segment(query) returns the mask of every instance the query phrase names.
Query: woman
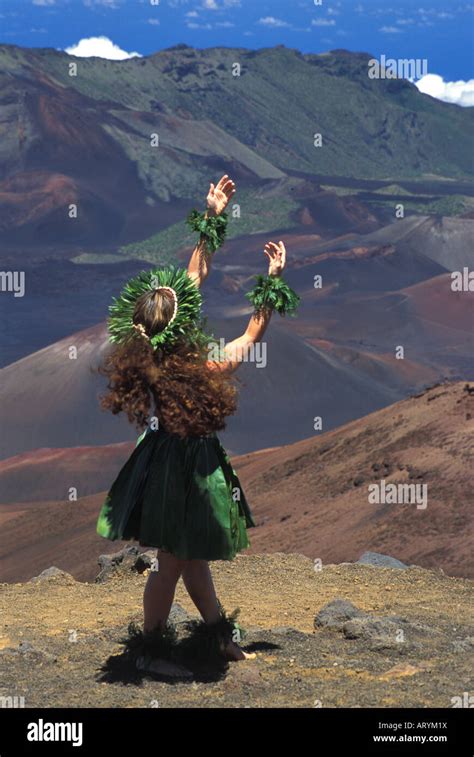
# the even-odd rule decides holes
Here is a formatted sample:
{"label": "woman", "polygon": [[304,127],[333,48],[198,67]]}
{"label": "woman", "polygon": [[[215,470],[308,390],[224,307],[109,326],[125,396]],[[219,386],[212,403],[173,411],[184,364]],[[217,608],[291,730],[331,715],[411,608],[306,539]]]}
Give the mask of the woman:
{"label": "woman", "polygon": [[[237,390],[233,373],[256,342],[261,341],[275,308],[281,315],[294,312],[299,298],[281,278],[287,260],[283,242],[266,244],[264,251],[269,260],[268,277],[259,276],[253,290],[247,294],[255,309],[244,334],[227,345],[217,361],[208,357],[215,344],[214,337],[206,333],[201,316],[202,301],[199,289],[209,274],[213,254],[225,239],[227,216],[224,211],[235,192],[235,183],[225,174],[216,186],[210,185],[205,215],[193,210],[187,221],[201,235],[186,270],[171,266],[142,273],[127,283],[120,298],[110,306],[109,331],[115,346],[99,369],[108,379],[108,393],[101,399],[101,406],[115,414],[123,411],[140,430],[148,426],[113,484],[102,507],[97,524],[97,533],[109,539],[134,539],[144,546],[156,546],[159,569],[150,571],[144,593],[144,626],[142,635],[132,630],[147,653],[136,658],[140,668],[168,675],[183,671],[160,657],[172,657],[173,635],[167,620],[180,576],[203,620],[201,627],[218,645],[219,652],[227,659],[241,660],[253,658],[239,647],[239,628],[234,616],[228,617],[217,598],[209,566],[211,560],[232,560],[238,552],[249,546],[247,529],[256,525],[237,476],[216,434],[237,407]],[[153,400],[155,415],[149,418]]]}

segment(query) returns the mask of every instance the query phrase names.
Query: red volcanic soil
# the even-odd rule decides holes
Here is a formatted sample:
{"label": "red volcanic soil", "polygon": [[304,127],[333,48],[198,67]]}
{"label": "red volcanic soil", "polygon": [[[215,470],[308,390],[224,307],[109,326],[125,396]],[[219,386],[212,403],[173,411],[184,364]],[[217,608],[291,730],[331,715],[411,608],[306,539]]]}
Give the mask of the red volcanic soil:
{"label": "red volcanic soil", "polygon": [[393,353],[376,354],[362,349],[356,350],[335,344],[323,339],[314,339],[309,337],[305,340],[316,347],[320,353],[329,353],[334,357],[347,364],[357,371],[380,381],[384,381],[390,376],[392,381],[396,380],[407,385],[418,386],[427,385],[436,381],[439,374],[438,370],[406,358],[402,360],[396,358]]}
{"label": "red volcanic soil", "polygon": [[[252,508],[258,527],[249,531],[250,553],[299,552],[326,564],[357,560],[365,550],[378,551],[424,567],[441,568],[449,575],[474,577],[472,554],[474,503],[472,476],[474,416],[474,388],[462,383],[445,383],[332,431],[286,446],[263,450],[232,459]],[[98,554],[116,551],[123,544],[108,542],[95,534],[95,523],[105,492],[73,501],[20,504],[24,512],[3,522],[0,540],[0,580],[9,582],[24,581],[52,564],[65,569],[81,580],[92,580],[97,573]],[[427,508],[422,509],[413,504],[371,504],[368,500],[368,486],[382,479],[388,483],[426,484],[427,488]],[[96,448],[97,460],[107,459],[108,449]]]}
{"label": "red volcanic soil", "polygon": [[459,330],[463,329],[472,334],[474,325],[474,297],[472,292],[456,292],[451,289],[451,274],[444,274],[412,286],[401,291],[411,300],[412,306],[417,316],[433,323]]}
{"label": "red volcanic soil", "polygon": [[[240,237],[226,240],[225,257],[217,262],[217,268],[223,271],[235,268],[245,273],[245,279],[250,279],[252,273],[261,272],[267,258],[262,251],[269,238],[280,239],[284,236],[285,244],[291,251],[291,266],[295,265],[295,261],[310,255],[318,244],[324,241],[318,233],[302,233],[290,229],[285,231],[271,233],[265,232],[252,234],[244,237]],[[189,248],[185,247],[176,252],[177,259],[184,264],[189,258]]]}
{"label": "red volcanic soil", "polygon": [[294,262],[293,267],[298,268],[305,266],[311,263],[320,263],[327,260],[346,260],[369,259],[373,257],[383,257],[395,254],[395,247],[392,245],[375,245],[373,246],[355,246],[350,249],[339,250],[335,249],[329,252],[317,253],[309,257],[301,258]]}
{"label": "red volcanic soil", "polygon": [[[0,232],[4,246],[21,247],[22,254],[41,255],[42,248],[56,244],[61,254],[71,246],[88,244],[112,246],[148,236],[175,220],[176,211],[167,203],[159,201],[152,208],[147,202],[148,191],[138,174],[136,162],[131,160],[117,140],[107,133],[104,125],[129,130],[127,126],[117,120],[113,112],[114,104],[106,100],[100,103],[68,87],[63,87],[38,70],[35,82],[26,83],[22,95],[24,123],[11,119],[10,125],[18,130],[17,144],[12,140],[11,164],[4,175],[15,175],[0,183]],[[69,203],[77,203],[81,210],[72,223],[67,211]],[[15,97],[11,83],[5,96]]]}
{"label": "red volcanic soil", "polygon": [[17,174],[0,183],[0,206],[2,218],[0,225],[0,230],[18,225],[24,225],[38,220],[55,209],[67,207],[71,203],[78,203],[78,194],[76,184],[74,180],[62,174],[43,171],[30,171]]}
{"label": "red volcanic soil", "polygon": [[48,93],[39,94],[36,101],[36,113],[44,135],[50,138],[55,150],[55,156],[63,159],[70,160],[69,148],[73,148],[81,153],[83,157],[98,158],[111,146],[105,132],[97,128],[96,120],[89,112],[81,110],[81,97],[70,89],[57,88],[51,81],[44,77],[47,85],[52,84]]}
{"label": "red volcanic soil", "polygon": [[[133,449],[134,443],[124,442],[100,447],[100,455],[97,447],[91,446],[68,448],[43,448],[16,455],[0,462],[0,503],[42,501],[58,498],[62,495],[66,498],[69,488],[74,486],[78,491],[78,496],[82,497],[107,487],[111,478],[122,466]],[[0,511],[0,525],[4,514],[4,507]]]}
{"label": "red volcanic soil", "polygon": [[[232,451],[242,453],[280,443],[292,443],[311,433],[315,407],[324,407],[326,429],[333,428],[399,399],[407,392],[406,386],[394,385],[386,375],[383,381],[373,380],[368,373],[359,373],[339,359],[331,360],[293,333],[285,333],[282,323],[276,320],[266,336],[266,366],[261,370],[255,362],[244,363],[239,370],[240,388],[238,413],[230,418],[225,433],[225,445]],[[99,408],[99,396],[105,392],[106,380],[93,372],[109,347],[105,324],[99,324],[68,336],[2,369],[0,396],[0,423],[3,433],[0,439],[0,458],[6,459],[34,449],[97,446],[136,439],[138,435],[124,414],[116,416]],[[248,322],[247,316],[228,320],[216,318],[209,322],[213,332],[228,341],[243,333]],[[62,499],[62,493],[51,493],[47,499]],[[30,492],[35,488],[34,478],[29,478]],[[34,397],[25,413],[27,397]],[[34,500],[31,494],[24,499]]]}
{"label": "red volcanic soil", "polygon": [[[257,517],[258,528],[251,535],[252,551],[290,551],[302,553],[327,563],[356,560],[365,549],[394,555],[404,562],[439,568],[452,575],[474,577],[474,565],[472,561],[474,502],[472,475],[474,452],[474,386],[469,393],[463,383],[445,383],[314,439],[276,449],[234,458],[234,464],[246,485],[246,491]],[[427,485],[428,501],[426,509],[419,509],[413,504],[369,504],[367,486],[382,479],[389,483],[419,483]]]}
{"label": "red volcanic soil", "polygon": [[323,190],[315,191],[315,187],[309,182],[305,182],[293,195],[299,198],[304,204],[297,217],[302,226],[314,224],[319,232],[326,232],[330,231],[340,233],[347,231],[356,231],[361,234],[369,233],[379,226],[377,220],[364,203],[357,198],[349,195],[345,196],[340,196],[331,191]]}

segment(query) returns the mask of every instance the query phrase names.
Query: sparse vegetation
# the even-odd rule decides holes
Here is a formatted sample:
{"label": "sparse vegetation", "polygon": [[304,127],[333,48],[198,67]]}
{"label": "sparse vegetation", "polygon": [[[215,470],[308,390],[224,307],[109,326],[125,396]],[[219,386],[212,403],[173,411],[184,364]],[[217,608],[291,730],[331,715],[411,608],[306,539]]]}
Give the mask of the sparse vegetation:
{"label": "sparse vegetation", "polygon": [[[212,122],[233,139],[218,146],[221,156],[234,154],[239,148],[235,140],[254,151],[255,161],[263,159],[282,170],[366,178],[440,176],[453,178],[471,176],[473,111],[443,104],[422,96],[413,85],[405,81],[370,80],[367,75],[368,54],[344,54],[337,51],[324,56],[306,55],[282,46],[255,51],[235,50],[228,48],[164,50],[143,60],[132,59],[119,62],[96,59],[80,60],[78,77],[69,77],[68,56],[56,51],[20,50],[4,45],[0,51],[1,70],[27,77],[29,66],[34,72],[39,69],[58,83],[104,104],[100,114],[101,122],[122,133],[124,150],[136,161],[144,134],[166,126],[166,117],[179,117],[185,125],[192,119],[206,130],[206,122]],[[192,137],[180,147],[180,160],[164,153],[158,161],[149,149],[141,156],[148,164],[147,174],[153,175],[152,185],[170,186],[167,180],[182,177],[181,191],[193,177],[196,166],[187,160],[193,153]],[[241,77],[232,76],[232,65],[238,59],[242,66]],[[323,147],[316,148],[313,142],[315,133],[323,134]],[[205,140],[197,152],[206,160]],[[179,141],[179,127],[174,134]]]}
{"label": "sparse vegetation", "polygon": [[[228,228],[227,239],[235,238],[240,236],[296,226],[291,217],[291,213],[299,206],[289,198],[275,197],[257,197],[250,191],[242,191],[237,198],[241,209],[241,218],[230,218]],[[143,241],[119,247],[118,253],[123,256],[129,258],[146,260],[154,264],[165,264],[169,262],[175,262],[175,253],[182,247],[192,247],[196,240],[196,235],[191,233],[183,222],[179,222]]]}

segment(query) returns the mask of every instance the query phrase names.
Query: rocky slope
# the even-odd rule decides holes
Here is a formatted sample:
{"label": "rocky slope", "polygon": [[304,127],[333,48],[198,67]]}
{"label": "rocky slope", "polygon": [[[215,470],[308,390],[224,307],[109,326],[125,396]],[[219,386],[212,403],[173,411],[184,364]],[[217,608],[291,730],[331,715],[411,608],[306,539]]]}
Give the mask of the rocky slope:
{"label": "rocky slope", "polygon": [[[296,552],[331,563],[357,559],[366,549],[395,554],[402,560],[445,571],[449,575],[474,577],[472,556],[474,500],[472,486],[474,403],[474,386],[460,382],[443,384],[334,430],[288,445],[267,449],[232,458],[258,525],[249,531],[251,553]],[[44,501],[12,501],[0,508],[0,578],[5,581],[26,580],[52,563],[83,580],[93,580],[98,552],[115,548],[95,533],[95,522],[106,492],[81,497],[83,487],[102,489],[106,473],[110,484],[132,449],[120,444],[101,448],[52,451],[31,457],[20,456],[0,464],[0,484],[4,490],[26,494],[27,487],[43,493]],[[424,509],[415,503],[369,503],[369,487],[383,480],[388,484],[425,485],[427,497]],[[73,485],[78,488],[79,500],[70,502],[65,497],[53,502],[44,495]]]}
{"label": "rocky slope", "polygon": [[[168,201],[189,198],[221,167],[247,187],[295,173],[384,178],[421,177],[428,174],[471,179],[473,170],[467,159],[472,152],[472,112],[423,95],[406,80],[368,79],[369,54],[340,50],[318,55],[305,55],[282,46],[255,51],[229,48],[195,49],[182,45],[142,58],[117,62],[97,58],[77,59],[53,49],[25,49],[3,44],[0,48],[0,122],[4,124],[0,160],[1,235],[10,244],[59,242],[63,245],[92,242],[102,244],[127,241],[157,229],[156,214],[166,226]],[[82,209],[75,223],[68,223],[64,202],[78,202]],[[314,132],[323,134],[324,146],[317,150],[314,145]],[[150,147],[151,134],[159,134],[159,151]],[[70,62],[77,62],[77,76],[71,76]],[[234,75],[236,62],[240,67],[239,76]]]}
{"label": "rocky slope", "polygon": [[[437,570],[385,568],[359,564],[326,565],[318,571],[311,560],[299,554],[277,554],[240,556],[232,563],[214,563],[213,571],[219,598],[228,612],[240,606],[240,622],[247,633],[242,646],[257,653],[256,660],[230,664],[226,672],[195,666],[191,680],[172,683],[135,672],[123,649],[129,621],[141,622],[142,593],[148,570],[130,554],[115,566],[103,569],[99,582],[81,583],[62,573],[19,584],[0,584],[0,696],[23,696],[25,707],[433,707],[448,708],[472,686],[468,657],[473,648],[474,629],[468,620],[472,603],[472,581],[450,578]],[[196,613],[180,581],[172,615],[181,639],[187,634],[184,622]]]}

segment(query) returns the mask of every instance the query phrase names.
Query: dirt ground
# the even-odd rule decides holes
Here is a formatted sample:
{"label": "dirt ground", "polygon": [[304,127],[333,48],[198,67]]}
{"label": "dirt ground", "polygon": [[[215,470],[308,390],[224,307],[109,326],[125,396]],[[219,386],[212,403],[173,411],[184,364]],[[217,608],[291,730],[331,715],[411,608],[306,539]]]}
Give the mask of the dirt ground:
{"label": "dirt ground", "polygon": [[[239,622],[246,631],[243,647],[258,654],[255,660],[231,663],[225,673],[200,672],[190,681],[172,682],[137,673],[124,654],[123,641],[130,621],[142,622],[142,594],[147,574],[120,567],[103,583],[81,583],[65,574],[27,583],[0,585],[0,644],[1,696],[22,696],[27,707],[453,707],[452,698],[472,690],[472,657],[474,630],[471,620],[472,582],[416,567],[404,570],[352,564],[331,565],[315,571],[312,561],[302,555],[277,553],[272,555],[238,556],[232,563],[214,563],[213,572],[219,598],[228,613],[240,606]],[[398,625],[407,628],[404,640],[397,644],[366,636],[350,638],[338,628],[314,626],[314,617],[328,602],[343,598],[375,618],[396,616]],[[175,602],[193,617],[198,616],[180,581]]]}

